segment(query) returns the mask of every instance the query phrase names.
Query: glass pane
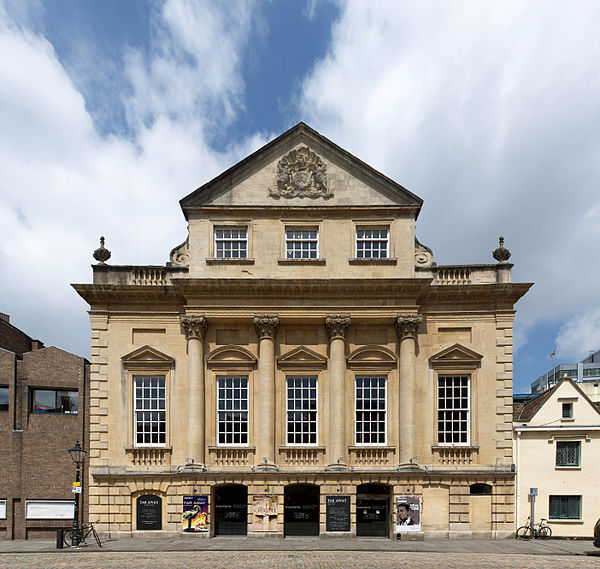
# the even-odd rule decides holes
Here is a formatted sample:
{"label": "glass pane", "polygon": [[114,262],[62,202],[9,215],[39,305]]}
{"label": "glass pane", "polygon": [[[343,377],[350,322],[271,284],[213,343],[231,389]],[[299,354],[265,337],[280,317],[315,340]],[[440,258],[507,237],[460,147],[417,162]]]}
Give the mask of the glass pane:
{"label": "glass pane", "polygon": [[9,395],[9,388],[7,387],[0,387],[0,412],[4,412],[8,411]]}

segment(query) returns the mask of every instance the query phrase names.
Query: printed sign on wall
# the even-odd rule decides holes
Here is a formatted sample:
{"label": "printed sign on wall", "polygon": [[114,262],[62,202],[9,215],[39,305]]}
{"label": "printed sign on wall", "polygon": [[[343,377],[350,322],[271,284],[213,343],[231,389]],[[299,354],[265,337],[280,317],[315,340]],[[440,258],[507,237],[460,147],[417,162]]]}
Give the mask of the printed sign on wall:
{"label": "printed sign on wall", "polygon": [[405,495],[403,496],[396,496],[396,532],[421,531],[421,496]]}
{"label": "printed sign on wall", "polygon": [[276,532],[278,527],[277,520],[277,505],[278,503],[277,496],[255,496],[253,499],[253,524],[252,528],[254,532]]}
{"label": "printed sign on wall", "polygon": [[184,532],[208,532],[208,496],[204,495],[195,495],[193,496],[183,496],[183,513],[182,517],[183,529]]}

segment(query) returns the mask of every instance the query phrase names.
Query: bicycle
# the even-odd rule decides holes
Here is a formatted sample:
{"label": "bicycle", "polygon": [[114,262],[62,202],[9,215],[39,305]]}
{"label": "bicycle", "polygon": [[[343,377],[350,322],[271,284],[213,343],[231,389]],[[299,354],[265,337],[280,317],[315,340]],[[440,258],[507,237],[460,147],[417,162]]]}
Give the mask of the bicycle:
{"label": "bicycle", "polygon": [[78,529],[71,528],[63,532],[63,540],[65,544],[70,547],[71,545],[77,546],[85,543],[86,538],[91,534],[94,538],[98,546],[102,547],[101,541],[92,523],[83,523]]}
{"label": "bicycle", "polygon": [[538,539],[548,539],[551,537],[552,533],[550,526],[545,523],[546,519],[542,518],[538,524],[532,524],[529,516],[527,519],[527,524],[518,528],[515,534],[515,539],[528,540],[533,538]]}

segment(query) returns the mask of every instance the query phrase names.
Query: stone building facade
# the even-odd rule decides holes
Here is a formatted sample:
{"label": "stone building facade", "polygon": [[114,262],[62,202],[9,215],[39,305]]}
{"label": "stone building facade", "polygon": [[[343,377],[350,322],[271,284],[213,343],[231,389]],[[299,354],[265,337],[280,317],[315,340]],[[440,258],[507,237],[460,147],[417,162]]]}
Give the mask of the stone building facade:
{"label": "stone building facade", "polygon": [[512,452],[512,340],[514,305],[531,285],[511,283],[509,253],[502,245],[494,253],[498,263],[486,265],[438,266],[431,251],[415,238],[415,224],[423,200],[301,123],[180,201],[188,226],[188,239],[172,251],[166,266],[109,266],[106,248],[96,250],[93,283],[72,285],[89,304],[92,332],[91,390],[90,515],[106,533],[193,531],[192,519],[200,535],[250,535],[507,536],[514,530],[514,472]]}
{"label": "stone building facade", "polygon": [[[75,467],[67,451],[78,442],[87,449],[87,388],[89,381],[89,361],[54,347],[47,347],[10,324],[8,316],[0,317],[0,449],[3,459],[0,469],[0,539],[30,539],[54,537],[57,529],[72,526],[74,504],[72,486],[75,476]],[[87,516],[83,492],[81,519]],[[84,477],[87,477],[87,467],[84,463]]]}

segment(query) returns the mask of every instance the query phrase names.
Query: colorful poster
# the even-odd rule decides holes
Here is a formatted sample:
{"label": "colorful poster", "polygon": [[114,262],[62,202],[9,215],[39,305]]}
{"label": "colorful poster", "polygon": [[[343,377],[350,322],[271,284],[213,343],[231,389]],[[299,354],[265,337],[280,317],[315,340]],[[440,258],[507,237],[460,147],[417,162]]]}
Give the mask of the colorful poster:
{"label": "colorful poster", "polygon": [[208,496],[204,495],[196,495],[192,496],[183,496],[183,513],[182,520],[184,532],[208,532]]}
{"label": "colorful poster", "polygon": [[277,509],[278,501],[277,496],[255,496],[253,499],[253,532],[276,532],[278,528],[277,519]]}
{"label": "colorful poster", "polygon": [[396,532],[421,531],[421,496],[415,496],[405,495],[403,496],[396,496],[396,504],[395,508],[396,512]]}

